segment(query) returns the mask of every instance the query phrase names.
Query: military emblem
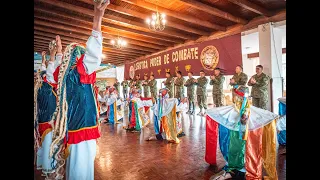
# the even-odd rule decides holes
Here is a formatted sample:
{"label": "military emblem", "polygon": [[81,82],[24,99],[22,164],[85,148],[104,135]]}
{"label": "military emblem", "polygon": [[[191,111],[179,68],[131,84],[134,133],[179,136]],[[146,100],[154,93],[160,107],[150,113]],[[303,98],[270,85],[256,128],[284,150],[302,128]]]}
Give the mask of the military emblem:
{"label": "military emblem", "polygon": [[186,65],[185,68],[186,71],[189,72],[191,68],[191,65]]}
{"label": "military emblem", "polygon": [[133,66],[130,66],[129,73],[129,77],[133,79],[134,79],[135,70]]}
{"label": "military emblem", "polygon": [[208,70],[214,70],[214,69],[217,65],[219,61],[219,54],[217,48],[213,46],[208,46],[204,48],[201,53],[200,60],[203,67]]}

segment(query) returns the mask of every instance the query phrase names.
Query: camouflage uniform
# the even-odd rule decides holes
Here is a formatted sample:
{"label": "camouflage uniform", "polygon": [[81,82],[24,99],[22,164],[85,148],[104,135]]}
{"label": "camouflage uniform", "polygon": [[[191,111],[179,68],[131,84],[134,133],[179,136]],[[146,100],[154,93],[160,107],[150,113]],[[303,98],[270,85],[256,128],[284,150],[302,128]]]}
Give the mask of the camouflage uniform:
{"label": "camouflage uniform", "polygon": [[172,98],[173,96],[173,89],[174,91],[173,86],[174,86],[173,77],[168,77],[170,78],[167,78],[164,84],[167,89],[169,89],[168,95],[169,93],[169,98]]}
{"label": "camouflage uniform", "polygon": [[[143,87],[144,97],[150,97],[150,87],[147,85],[149,84],[142,84]],[[148,83],[148,80],[144,80],[143,82],[147,82]]]}
{"label": "camouflage uniform", "polygon": [[213,85],[212,92],[213,97],[213,101],[217,108],[218,107],[223,106],[223,84],[225,80],[225,77],[222,75],[218,75],[220,76],[216,76],[214,80],[211,79],[210,81],[210,85]]}
{"label": "camouflage uniform", "polygon": [[114,85],[113,85],[118,93],[120,92],[120,83],[119,82],[115,82]]}
{"label": "camouflage uniform", "polygon": [[200,110],[201,112],[202,110],[202,106],[206,111],[207,107],[207,102],[206,87],[208,83],[208,78],[204,77],[200,77],[196,80],[199,82],[196,83],[197,87],[197,92],[196,90],[197,95],[197,99]]}
{"label": "camouflage uniform", "polygon": [[193,78],[189,78],[185,83],[184,86],[188,87],[187,88],[187,95],[189,103],[189,112],[191,112],[191,105],[192,105],[193,112],[192,110],[193,113],[195,109],[194,101],[195,99],[195,87],[196,83],[194,82],[195,78],[191,77]]}
{"label": "camouflage uniform", "polygon": [[266,110],[267,109],[268,95],[268,88],[270,77],[264,73],[262,73],[259,77],[257,74],[251,77],[256,80],[256,84],[252,84],[249,80],[248,85],[251,86],[252,86],[251,92],[252,102],[253,106],[261,108]]}
{"label": "camouflage uniform", "polygon": [[151,97],[155,97],[153,98],[157,99],[157,82],[154,78],[152,81],[151,79],[148,83],[149,88],[150,86]]}
{"label": "camouflage uniform", "polygon": [[[242,71],[239,75],[237,74],[233,74],[235,75],[231,78],[234,79],[235,83],[236,84],[232,84],[232,86],[237,85],[241,85],[245,86],[248,80],[248,76],[244,73]],[[232,91],[232,99],[233,103],[235,103],[235,99],[234,99],[235,97],[233,89]]]}
{"label": "camouflage uniform", "polygon": [[133,80],[132,79],[128,81],[129,91],[130,94],[132,87],[133,89]]}
{"label": "camouflage uniform", "polygon": [[175,82],[174,80],[175,90],[175,98],[177,98],[181,100],[184,96],[184,85],[183,87],[185,80],[182,76],[181,78],[176,78]]}
{"label": "camouflage uniform", "polygon": [[127,80],[125,80],[121,82],[121,86],[123,86],[123,97],[126,98],[127,98],[128,91],[128,87],[129,83]]}
{"label": "camouflage uniform", "polygon": [[142,90],[142,81],[140,80],[135,80],[135,88],[138,89]]}

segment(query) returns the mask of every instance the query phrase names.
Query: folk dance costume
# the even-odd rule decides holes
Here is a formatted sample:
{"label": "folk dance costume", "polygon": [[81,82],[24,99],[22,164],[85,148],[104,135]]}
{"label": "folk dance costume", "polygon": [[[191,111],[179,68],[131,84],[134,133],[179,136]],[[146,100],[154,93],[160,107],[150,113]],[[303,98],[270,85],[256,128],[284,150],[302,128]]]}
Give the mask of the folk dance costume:
{"label": "folk dance costume", "polygon": [[[129,104],[129,128],[126,130],[135,131],[140,131],[142,127],[150,123],[149,112],[149,108],[153,106],[152,98],[142,98],[140,97],[141,93],[141,89],[133,89],[132,93],[130,94],[131,98]],[[147,126],[150,127],[150,125]]]}
{"label": "folk dance costume", "polygon": [[[52,142],[52,124],[51,120],[56,107],[56,82],[53,77],[53,73],[55,69],[61,62],[62,57],[62,53],[57,54],[54,62],[50,61],[48,63],[48,67],[44,64],[42,64],[41,69],[41,74],[43,78],[42,84],[37,84],[35,87],[35,114],[36,122],[35,120],[36,139],[36,143],[38,142],[37,157],[37,169],[42,169],[42,172],[46,175],[50,173],[54,172],[53,166],[55,166],[55,162],[53,160],[49,155],[50,146]],[[40,139],[40,141],[37,140]]]}
{"label": "folk dance costume", "polygon": [[[153,108],[154,116],[154,127],[157,138],[158,139],[165,139],[169,142],[175,143],[179,143],[180,141],[178,138],[179,134],[184,132],[182,130],[181,115],[180,113],[187,110],[187,103],[183,102],[179,103],[178,99],[176,98],[169,98],[168,89],[165,88],[160,90],[160,93],[159,98],[157,102]],[[178,112],[178,116],[177,115]]]}
{"label": "folk dance costume", "polygon": [[[118,97],[118,95],[117,91],[113,88],[108,88],[109,92],[108,94],[104,96],[104,100],[106,107],[107,123],[115,124],[120,122],[117,122],[123,118],[121,111],[122,111],[121,106],[122,102],[121,101]],[[120,106],[120,109],[117,107]]]}
{"label": "folk dance costume", "polygon": [[53,119],[56,119],[50,153],[58,162],[56,168],[57,179],[64,177],[60,170],[64,165],[67,156],[66,171],[66,180],[94,180],[94,161],[96,153],[96,139],[100,137],[99,129],[97,103],[94,91],[94,84],[96,80],[96,71],[101,62],[102,48],[102,37],[101,32],[93,30],[91,35],[86,44],[86,49],[77,43],[73,43],[66,47],[63,59],[61,66],[57,68],[54,74],[56,81],[59,79],[57,89],[57,105]]}
{"label": "folk dance costume", "polygon": [[248,179],[246,180],[257,179],[262,179],[262,169],[264,168],[267,175],[263,178],[266,179],[277,180],[276,162],[277,152],[276,122],[279,116],[270,112],[250,105],[248,98],[248,88],[243,86],[238,86],[234,86],[235,98],[235,105],[213,108],[207,111],[206,122],[206,151],[205,158],[206,162],[213,165],[217,165],[217,159],[218,153],[222,153],[223,156],[226,163],[224,170],[209,179],[218,179],[225,176],[228,172],[233,178]]}
{"label": "folk dance costume", "polygon": [[277,129],[279,133],[278,136],[278,141],[280,145],[286,145],[286,97],[283,97],[278,99],[279,103],[279,113],[280,117],[277,123]]}

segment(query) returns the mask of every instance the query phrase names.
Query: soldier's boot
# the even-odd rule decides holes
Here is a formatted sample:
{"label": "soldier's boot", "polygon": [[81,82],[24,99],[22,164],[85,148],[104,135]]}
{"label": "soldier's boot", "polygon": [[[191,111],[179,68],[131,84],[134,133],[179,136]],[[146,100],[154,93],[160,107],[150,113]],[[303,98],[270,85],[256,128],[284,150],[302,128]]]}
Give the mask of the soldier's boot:
{"label": "soldier's boot", "polygon": [[191,112],[191,102],[189,102],[188,111],[187,110],[186,114],[190,114]]}
{"label": "soldier's boot", "polygon": [[191,110],[190,115],[194,115],[195,111],[195,106],[193,101],[192,103],[192,112]]}

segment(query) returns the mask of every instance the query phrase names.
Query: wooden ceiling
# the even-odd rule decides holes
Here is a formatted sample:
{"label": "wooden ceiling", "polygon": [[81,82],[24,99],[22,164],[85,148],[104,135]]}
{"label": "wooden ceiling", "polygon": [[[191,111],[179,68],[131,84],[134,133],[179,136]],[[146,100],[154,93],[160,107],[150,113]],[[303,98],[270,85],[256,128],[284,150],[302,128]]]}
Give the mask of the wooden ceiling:
{"label": "wooden ceiling", "polygon": [[[237,25],[246,25],[252,20],[258,17],[271,17],[281,11],[286,10],[286,4],[285,0],[158,0],[157,2],[159,13],[166,13],[167,25],[164,31],[156,32],[149,30],[145,20],[156,10],[156,0],[111,0],[111,4],[107,8],[102,22],[103,42],[103,52],[108,57],[104,59],[104,63],[111,63],[117,65],[121,65],[126,61],[131,60],[163,50],[170,47],[203,37],[209,36],[213,33],[226,31],[230,27]],[[40,52],[48,49],[48,44],[56,35],[60,35],[63,43],[63,48],[71,42],[76,42],[85,44],[91,32],[93,15],[93,0],[34,0],[34,52]],[[109,40],[116,38],[118,35],[127,41],[127,46],[121,50],[113,48]]]}

